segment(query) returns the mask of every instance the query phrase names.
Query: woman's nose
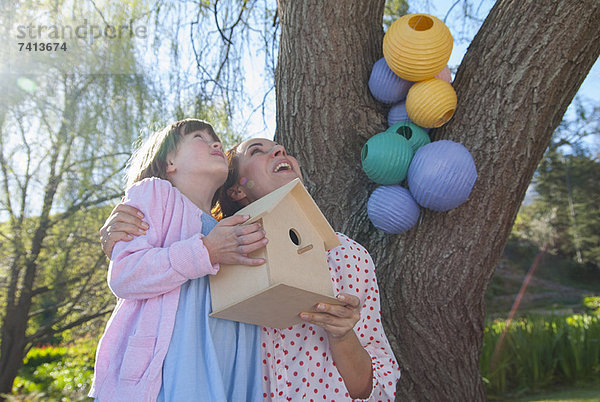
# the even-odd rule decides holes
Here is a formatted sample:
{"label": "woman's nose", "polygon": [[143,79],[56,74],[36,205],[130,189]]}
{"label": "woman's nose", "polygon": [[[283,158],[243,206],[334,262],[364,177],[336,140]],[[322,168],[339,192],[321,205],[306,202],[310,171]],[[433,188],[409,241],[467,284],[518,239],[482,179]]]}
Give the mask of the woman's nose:
{"label": "woman's nose", "polygon": [[282,145],[278,144],[276,144],[272,149],[271,154],[273,157],[282,156],[287,156],[287,153],[285,149]]}

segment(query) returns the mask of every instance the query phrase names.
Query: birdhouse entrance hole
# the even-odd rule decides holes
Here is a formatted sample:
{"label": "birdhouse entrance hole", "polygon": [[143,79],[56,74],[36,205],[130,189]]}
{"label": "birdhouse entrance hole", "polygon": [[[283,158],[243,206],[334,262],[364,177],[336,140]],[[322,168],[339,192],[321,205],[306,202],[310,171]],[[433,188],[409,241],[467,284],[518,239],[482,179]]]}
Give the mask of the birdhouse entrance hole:
{"label": "birdhouse entrance hole", "polygon": [[404,137],[408,140],[411,139],[412,135],[412,130],[411,128],[406,126],[401,126],[403,127],[399,127],[396,131],[396,133]]}
{"label": "birdhouse entrance hole", "polygon": [[297,246],[299,246],[301,242],[298,232],[294,229],[293,228],[289,230],[289,236],[292,242]]}
{"label": "birdhouse entrance hole", "polygon": [[415,30],[418,31],[425,31],[433,27],[433,20],[430,18],[426,16],[420,15],[418,15],[413,17],[408,21],[409,26]]}

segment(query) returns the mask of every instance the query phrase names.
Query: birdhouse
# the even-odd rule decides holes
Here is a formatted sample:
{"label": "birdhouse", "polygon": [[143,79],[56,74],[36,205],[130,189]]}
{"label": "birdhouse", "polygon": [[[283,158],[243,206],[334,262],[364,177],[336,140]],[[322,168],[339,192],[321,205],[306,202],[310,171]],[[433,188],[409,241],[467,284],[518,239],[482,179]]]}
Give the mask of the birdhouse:
{"label": "birdhouse", "polygon": [[240,210],[237,214],[251,216],[244,224],[260,222],[269,241],[265,247],[250,254],[251,258],[264,258],[266,262],[259,266],[235,265],[221,265],[219,272],[210,278],[213,317],[243,322],[282,329],[300,322],[299,312],[312,311],[318,302],[341,304],[334,296],[327,260],[326,251],[341,245],[333,230],[298,178],[291,182],[270,193]]}

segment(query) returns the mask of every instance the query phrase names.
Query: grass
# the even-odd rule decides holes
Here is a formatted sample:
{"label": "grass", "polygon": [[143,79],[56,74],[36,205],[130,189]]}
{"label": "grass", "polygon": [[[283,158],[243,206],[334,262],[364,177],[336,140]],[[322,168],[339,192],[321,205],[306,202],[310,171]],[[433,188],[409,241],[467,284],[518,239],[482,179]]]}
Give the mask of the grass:
{"label": "grass", "polygon": [[67,346],[44,346],[32,348],[27,355],[18,376],[13,385],[13,391],[7,400],[12,401],[77,401],[90,400],[86,396],[90,386],[93,375],[93,368],[97,338],[82,338]]}
{"label": "grass", "polygon": [[[550,253],[546,253],[534,274],[518,310],[517,315],[533,312],[544,314],[555,312],[564,313],[568,310],[572,312],[580,312],[582,298],[586,295],[594,294],[598,295],[600,290],[600,270],[582,264],[578,264],[572,260]],[[501,262],[503,271],[511,275],[496,274],[489,285],[485,297],[488,317],[506,317],[511,308],[515,298],[522,285],[522,279],[529,269],[538,251],[535,247],[525,242],[521,242],[511,239],[507,244]],[[573,291],[567,293],[548,287],[548,281],[553,284],[570,287]]]}
{"label": "grass", "polygon": [[[489,400],[544,401],[600,401],[600,327],[595,320],[593,325],[585,324],[586,330],[581,330],[587,314],[598,315],[591,306],[583,307],[585,295],[600,295],[600,270],[578,264],[569,259],[547,253],[537,268],[525,293],[494,369],[490,372],[491,355],[499,336],[498,328],[492,329],[494,325],[503,325],[522,286],[522,282],[539,250],[523,242],[519,243],[512,240],[507,244],[501,263],[503,269],[498,269],[486,292],[486,308],[488,321],[482,354],[482,370]],[[578,317],[574,319],[565,316]]]}
{"label": "grass", "polygon": [[510,399],[511,401],[520,402],[542,402],[546,401],[563,402],[600,402],[600,385],[594,385],[592,386],[581,386],[564,388],[560,388],[553,390],[547,390],[539,394],[526,396],[515,399]]}
{"label": "grass", "polygon": [[482,374],[490,399],[501,399],[505,397],[512,397],[553,387],[558,384],[567,386],[573,384],[598,385],[600,370],[600,315],[575,314],[570,316],[528,316],[515,319],[509,327],[506,320],[496,320],[486,324],[481,361]]}

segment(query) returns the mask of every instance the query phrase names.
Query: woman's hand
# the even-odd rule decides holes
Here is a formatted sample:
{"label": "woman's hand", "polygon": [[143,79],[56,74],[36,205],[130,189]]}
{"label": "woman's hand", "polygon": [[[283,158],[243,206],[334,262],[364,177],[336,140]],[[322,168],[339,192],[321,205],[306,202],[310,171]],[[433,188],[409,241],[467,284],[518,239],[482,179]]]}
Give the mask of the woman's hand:
{"label": "woman's hand", "polygon": [[302,319],[325,329],[328,336],[330,350],[337,368],[352,399],[368,399],[371,393],[373,384],[373,375],[371,357],[361,344],[353,329],[356,324],[360,319],[361,300],[357,297],[349,294],[341,294],[336,298],[346,304],[340,305],[321,303],[317,305],[317,312],[304,312],[299,315]]}
{"label": "woman's hand", "polygon": [[249,258],[248,254],[265,246],[268,241],[265,237],[265,233],[260,224],[256,222],[248,225],[240,225],[249,219],[249,216],[235,215],[230,217],[222,219],[211,231],[207,236],[203,237],[202,241],[209,252],[211,263],[253,265],[260,265],[265,263],[264,259],[260,258]]}
{"label": "woman's hand", "polygon": [[330,338],[337,339],[346,337],[350,333],[354,334],[353,328],[360,319],[360,299],[352,295],[343,293],[338,295],[337,299],[346,304],[340,305],[325,303],[318,303],[316,307],[317,312],[304,312],[299,316],[304,320],[324,328]]}
{"label": "woman's hand", "polygon": [[120,203],[113,210],[103,225],[100,229],[100,240],[104,253],[110,258],[115,244],[119,241],[128,241],[132,240],[134,236],[138,236],[144,234],[149,227],[147,223],[143,221],[144,215],[137,208]]}

